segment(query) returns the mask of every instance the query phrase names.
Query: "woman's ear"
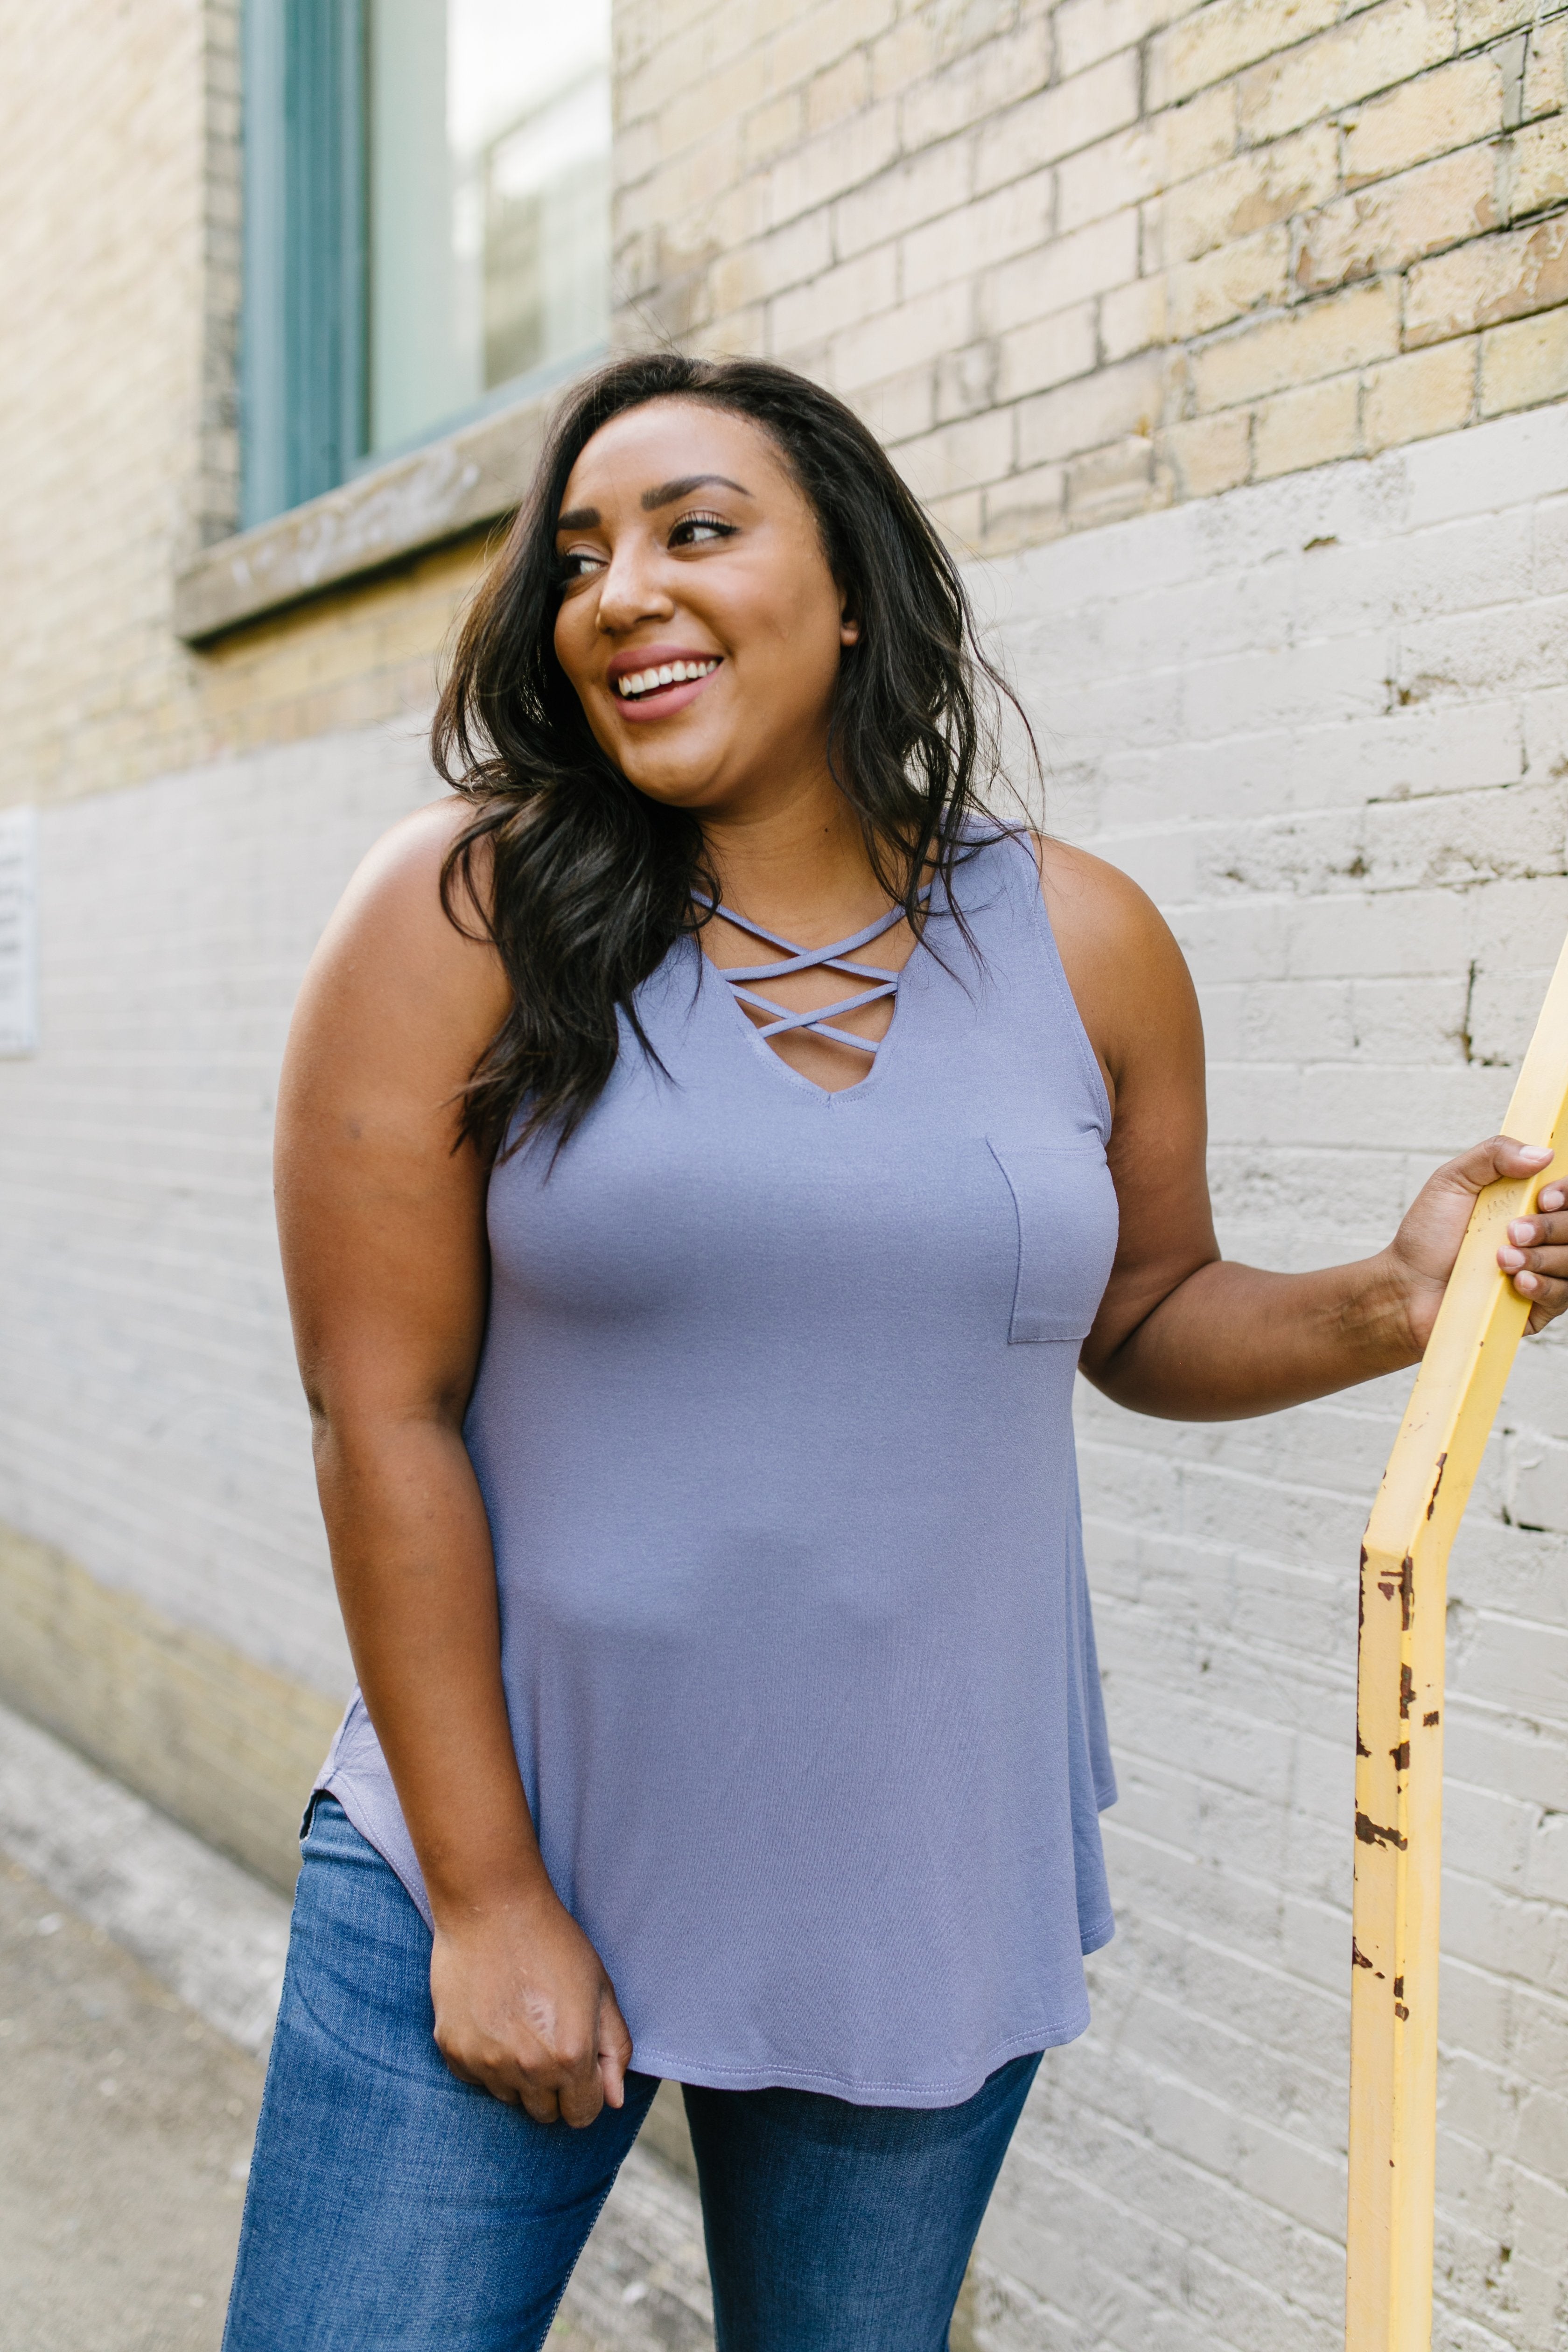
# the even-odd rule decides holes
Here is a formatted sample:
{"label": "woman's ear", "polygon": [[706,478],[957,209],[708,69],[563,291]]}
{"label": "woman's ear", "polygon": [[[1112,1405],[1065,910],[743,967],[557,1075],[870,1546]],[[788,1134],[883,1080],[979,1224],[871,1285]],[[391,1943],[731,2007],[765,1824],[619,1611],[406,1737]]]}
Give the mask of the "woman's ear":
{"label": "woman's ear", "polygon": [[840,633],[841,646],[849,646],[858,643],[860,635],[859,622],[849,613],[847,592],[840,591],[840,610],[841,614]]}

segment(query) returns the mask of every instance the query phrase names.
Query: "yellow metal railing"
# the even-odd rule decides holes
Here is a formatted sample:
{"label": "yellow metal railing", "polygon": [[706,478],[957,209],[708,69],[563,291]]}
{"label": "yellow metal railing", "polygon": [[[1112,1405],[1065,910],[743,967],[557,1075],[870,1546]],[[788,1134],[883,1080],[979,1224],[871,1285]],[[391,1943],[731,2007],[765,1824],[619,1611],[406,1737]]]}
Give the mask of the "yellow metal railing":
{"label": "yellow metal railing", "polygon": [[1479,1194],[1368,1525],[1363,1553],[1358,1679],[1347,2273],[1347,2352],[1430,2352],[1436,2106],[1439,1895],[1447,1561],[1531,1307],[1496,1265],[1510,1219],[1526,1213],[1542,1186],[1556,1181],[1568,1151],[1568,946],[1563,949],[1510,1106],[1503,1130],[1522,1142],[1563,1142],[1547,1169],[1529,1179],[1495,1183]]}

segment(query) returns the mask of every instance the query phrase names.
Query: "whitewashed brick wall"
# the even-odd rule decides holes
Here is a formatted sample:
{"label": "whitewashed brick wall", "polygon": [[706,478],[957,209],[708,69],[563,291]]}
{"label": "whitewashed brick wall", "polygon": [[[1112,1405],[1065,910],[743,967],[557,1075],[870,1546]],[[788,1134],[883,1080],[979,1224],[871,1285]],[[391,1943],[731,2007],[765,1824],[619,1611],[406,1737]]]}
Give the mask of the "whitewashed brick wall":
{"label": "whitewashed brick wall", "polygon": [[[1378,1245],[1435,1162],[1494,1129],[1568,919],[1568,412],[1560,409],[1110,527],[1018,559],[983,583],[1051,757],[1050,822],[1138,877],[1168,912],[1198,978],[1211,1054],[1212,1170],[1224,1246],[1272,1265],[1324,1263]],[[1357,1539],[1409,1381],[1403,1378],[1260,1423],[1189,1427],[1135,1419],[1084,1391],[1079,1423],[1089,1560],[1122,1801],[1105,1822],[1121,1935],[1093,1964],[1096,2021],[1085,2042],[1049,2059],[984,2234],[978,2342],[991,2352],[1330,2352],[1341,2339]],[[1440,2352],[1562,2352],[1568,2326],[1568,1347],[1550,1338],[1526,1349],[1452,1566],[1437,2326]]]}
{"label": "whitewashed brick wall", "polygon": [[303,965],[354,864],[386,825],[437,791],[413,725],[318,740],[39,813],[40,1053],[0,1067],[0,1521],[68,1551],[100,1579],[321,1690],[346,1689],[348,1675],[314,1494],[306,1417],[289,1339],[272,1216],[270,1139],[280,1049]]}

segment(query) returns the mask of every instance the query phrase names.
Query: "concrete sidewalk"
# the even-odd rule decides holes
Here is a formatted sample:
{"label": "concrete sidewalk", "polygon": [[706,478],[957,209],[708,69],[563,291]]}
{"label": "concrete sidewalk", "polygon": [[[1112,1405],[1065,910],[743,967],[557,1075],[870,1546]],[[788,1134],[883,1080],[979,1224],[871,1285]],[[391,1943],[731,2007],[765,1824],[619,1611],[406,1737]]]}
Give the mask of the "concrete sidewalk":
{"label": "concrete sidewalk", "polygon": [[[287,1941],[287,1903],[34,1727],[0,1707],[0,2336],[6,2352],[216,2352],[270,2028]],[[681,2145],[665,2107],[631,2155],[581,2262],[550,2341],[566,2352],[707,2352],[713,2340],[697,2197],[678,2167]]]}
{"label": "concrete sidewalk", "polygon": [[261,2067],[14,1861],[0,1868],[0,2323],[6,2352],[206,2352],[219,2338],[261,2081]]}

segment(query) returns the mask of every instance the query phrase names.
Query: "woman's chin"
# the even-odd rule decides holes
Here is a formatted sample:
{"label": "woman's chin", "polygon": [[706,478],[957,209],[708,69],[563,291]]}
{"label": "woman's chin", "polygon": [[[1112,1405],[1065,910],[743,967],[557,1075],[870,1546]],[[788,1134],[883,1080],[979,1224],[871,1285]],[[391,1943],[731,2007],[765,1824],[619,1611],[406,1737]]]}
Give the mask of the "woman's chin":
{"label": "woman's chin", "polygon": [[617,748],[617,763],[628,782],[646,796],[674,807],[702,807],[727,796],[724,782],[726,761],[711,746],[689,740],[677,740],[672,736],[658,743],[643,737]]}

